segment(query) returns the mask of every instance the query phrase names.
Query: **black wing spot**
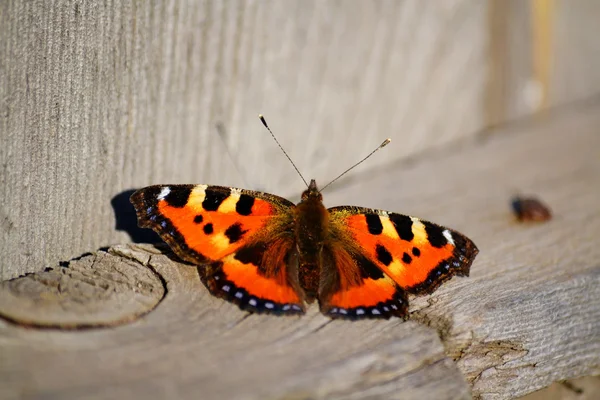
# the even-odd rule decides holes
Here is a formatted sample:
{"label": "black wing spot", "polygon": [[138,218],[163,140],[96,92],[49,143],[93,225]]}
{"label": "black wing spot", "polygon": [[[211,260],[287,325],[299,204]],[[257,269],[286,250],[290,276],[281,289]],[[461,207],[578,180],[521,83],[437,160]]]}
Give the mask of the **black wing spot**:
{"label": "black wing spot", "polygon": [[263,256],[266,249],[266,245],[264,243],[260,243],[255,245],[243,247],[234,255],[234,258],[244,264],[253,264],[261,269]]}
{"label": "black wing spot", "polygon": [[383,227],[379,215],[375,214],[366,214],[365,216],[368,229],[370,234],[378,235],[382,233],[383,229]]}
{"label": "black wing spot", "polygon": [[384,278],[384,274],[372,261],[367,258],[363,256],[359,255],[356,261],[358,266],[360,270],[361,276],[365,279],[369,278],[375,280]]}
{"label": "black wing spot", "polygon": [[193,223],[199,224],[203,222],[203,216],[199,214],[195,216],[193,221],[195,222]]}
{"label": "black wing spot", "polygon": [[405,252],[403,255],[402,259],[403,263],[408,264],[410,264],[412,261],[412,257],[410,255]]}
{"label": "black wing spot", "polygon": [[165,198],[165,200],[170,206],[178,208],[183,208],[187,203],[192,190],[193,185],[185,186],[179,186],[175,188],[171,188],[170,191]]}
{"label": "black wing spot", "polygon": [[389,251],[383,246],[378,244],[376,248],[377,257],[380,262],[387,266],[390,265],[393,260],[393,258]]}
{"label": "black wing spot", "polygon": [[203,229],[204,233],[208,235],[212,234],[214,230],[213,225],[212,223],[207,223],[209,224],[204,225]]}
{"label": "black wing spot", "polygon": [[396,230],[400,239],[407,241],[412,241],[414,237],[412,230],[412,225],[413,223],[410,217],[404,215],[396,214],[390,214],[389,218]]}
{"label": "black wing spot", "polygon": [[417,247],[413,247],[412,250],[412,254],[417,257],[419,257],[421,254],[420,250]]}
{"label": "black wing spot", "polygon": [[240,240],[243,235],[247,232],[246,230],[242,230],[241,225],[242,224],[236,223],[227,228],[225,232],[225,236],[229,239],[230,244],[234,243]]}
{"label": "black wing spot", "polygon": [[424,224],[426,233],[427,233],[428,240],[433,247],[439,248],[443,247],[447,244],[447,240],[443,233],[443,228],[440,227],[429,222],[423,221],[422,223]]}
{"label": "black wing spot", "polygon": [[201,206],[207,211],[217,211],[219,207],[225,199],[229,197],[230,193],[229,189],[227,192],[226,192],[209,189],[206,189],[205,194],[205,198]]}
{"label": "black wing spot", "polygon": [[246,216],[251,214],[253,205],[255,201],[255,198],[246,194],[241,194],[236,204],[236,211],[238,214]]}
{"label": "black wing spot", "polygon": [[151,186],[140,190],[134,193],[137,196],[139,192],[139,195],[143,196],[143,200],[145,205],[148,205],[152,204],[157,201],[157,199],[162,190],[161,186]]}

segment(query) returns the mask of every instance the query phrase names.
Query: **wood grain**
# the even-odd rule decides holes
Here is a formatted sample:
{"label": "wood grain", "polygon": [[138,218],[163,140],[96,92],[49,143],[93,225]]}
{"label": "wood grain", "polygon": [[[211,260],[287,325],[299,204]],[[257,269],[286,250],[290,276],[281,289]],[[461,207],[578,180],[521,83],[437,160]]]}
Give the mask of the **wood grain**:
{"label": "wood grain", "polygon": [[[516,127],[499,131],[488,140],[464,145],[463,149],[430,155],[432,162],[419,164],[394,174],[394,186],[405,189],[393,194],[378,190],[379,195],[368,203],[372,206],[405,211],[455,228],[470,236],[481,250],[469,280],[455,281],[453,289],[444,286],[432,299],[418,299],[412,303],[417,319],[422,306],[426,314],[423,321],[438,329],[448,351],[473,385],[473,394],[485,398],[508,398],[523,395],[560,379],[600,373],[600,303],[600,250],[597,238],[600,227],[600,187],[597,183],[600,177],[600,139],[596,128],[600,122],[599,103],[597,99],[557,116],[544,116],[538,123],[528,122]],[[509,201],[514,194],[535,194],[551,206],[555,217],[546,224],[525,225],[517,223],[510,212]],[[389,175],[372,174],[368,185],[355,185],[344,190],[344,196],[356,202],[378,188],[390,187]],[[327,200],[339,204],[340,199],[336,193]]]}
{"label": "wood grain", "polygon": [[[199,280],[196,268],[178,263],[152,246],[121,245],[111,248],[110,254],[128,263],[151,266],[166,282],[166,296],[154,310],[132,323],[111,328],[80,331],[35,330],[0,321],[0,389],[3,398],[29,397],[86,398],[124,397],[173,398],[387,398],[468,398],[507,399],[521,396],[561,380],[600,373],[600,249],[597,238],[600,231],[600,166],[599,149],[600,99],[553,116],[524,123],[444,151],[433,151],[413,164],[398,163],[394,168],[367,173],[369,178],[348,180],[324,196],[329,206],[347,203],[405,212],[455,228],[470,236],[481,250],[468,278],[454,278],[430,296],[411,299],[411,321],[329,321],[313,306],[305,317],[290,318],[249,315],[230,304],[210,296]],[[553,219],[545,223],[522,224],[510,212],[510,199],[515,193],[537,195],[553,209]]]}
{"label": "wood grain", "polygon": [[0,283],[0,316],[19,325],[35,327],[55,327],[63,329],[78,329],[122,324],[136,319],[152,310],[164,296],[165,290],[161,278],[150,268],[139,262],[132,262],[100,251],[95,254],[87,254],[55,268]]}
{"label": "wood grain", "polygon": [[[289,196],[298,192],[295,173],[255,117],[263,112],[304,175],[322,182],[329,180],[387,137],[402,145],[369,161],[371,166],[381,166],[469,137],[490,126],[536,111],[536,83],[532,63],[534,49],[529,2],[510,0],[449,0],[440,5],[416,0],[332,1],[305,0],[225,1],[162,0],[153,2],[8,0],[0,2],[0,160],[0,277],[5,279],[40,270],[88,250],[131,239],[114,218],[125,211],[118,200],[125,191],[155,183],[207,183],[261,189]],[[600,11],[593,0],[551,1],[555,10],[546,60],[549,106],[564,104],[600,93],[597,23]],[[224,136],[217,135],[217,126],[223,127]]]}
{"label": "wood grain", "polygon": [[521,400],[595,400],[600,390],[600,376],[593,377],[585,377],[577,379],[558,382],[549,387],[526,396]]}
{"label": "wood grain", "polygon": [[469,398],[469,389],[457,368],[444,354],[444,348],[435,331],[420,325],[396,320],[382,326],[369,321],[352,324],[333,322],[312,309],[306,317],[276,318],[265,316],[250,316],[231,305],[210,296],[202,285],[196,269],[173,261],[150,247],[118,246],[110,251],[125,261],[148,265],[166,280],[168,294],[155,310],[136,323],[111,329],[74,332],[24,330],[8,326],[0,329],[3,356],[0,364],[0,386],[8,397],[27,389],[29,396],[79,398],[85,393],[85,398],[162,398],[166,397],[218,399],[225,398],[337,398],[396,397],[400,387],[404,398],[421,398],[430,392],[440,398]]}
{"label": "wood grain", "polygon": [[[7,279],[51,265],[91,249],[130,240],[126,233],[117,230],[111,200],[123,191],[156,183],[204,183],[259,188],[285,195],[297,192],[299,179],[258,120],[257,113],[264,113],[280,140],[307,178],[331,179],[389,136],[403,145],[370,161],[371,165],[382,165],[432,146],[438,147],[482,129],[486,47],[485,2],[474,0],[449,0],[440,5],[411,1],[244,1],[81,1],[0,1],[0,186],[0,277]],[[225,144],[216,132],[220,123],[226,132]],[[227,145],[236,162],[226,154]]]}

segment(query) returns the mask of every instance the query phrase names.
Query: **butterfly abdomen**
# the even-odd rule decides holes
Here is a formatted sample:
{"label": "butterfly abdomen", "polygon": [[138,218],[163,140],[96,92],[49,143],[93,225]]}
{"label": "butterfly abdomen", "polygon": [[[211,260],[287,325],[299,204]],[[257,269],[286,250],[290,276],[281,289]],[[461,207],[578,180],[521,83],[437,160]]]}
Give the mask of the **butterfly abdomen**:
{"label": "butterfly abdomen", "polygon": [[295,209],[295,227],[296,245],[298,252],[298,276],[300,285],[306,293],[308,299],[315,298],[318,292],[321,273],[322,259],[322,252],[329,226],[329,214],[322,202],[320,194],[315,187],[314,191],[307,190],[303,196],[303,200],[299,203]]}

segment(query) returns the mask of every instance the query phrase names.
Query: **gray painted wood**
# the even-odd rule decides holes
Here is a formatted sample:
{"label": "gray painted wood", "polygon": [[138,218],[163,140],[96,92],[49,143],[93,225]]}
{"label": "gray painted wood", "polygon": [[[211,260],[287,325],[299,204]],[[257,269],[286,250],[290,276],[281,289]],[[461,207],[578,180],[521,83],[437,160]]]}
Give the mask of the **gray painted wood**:
{"label": "gray painted wood", "polygon": [[[504,399],[519,397],[561,380],[600,373],[600,249],[597,238],[600,231],[600,167],[598,126],[600,122],[600,99],[554,116],[503,129],[486,138],[430,153],[417,161],[364,172],[344,181],[325,196],[326,205],[354,204],[404,212],[455,228],[472,238],[481,250],[468,278],[454,278],[430,296],[411,299],[411,321],[331,322],[313,306],[305,317],[291,318],[248,315],[233,305],[208,295],[193,267],[178,263],[152,246],[120,245],[110,249],[111,257],[121,257],[124,263],[150,268],[163,277],[167,295],[156,308],[135,322],[115,327],[77,331],[30,329],[0,320],[0,397],[112,398],[133,397],[160,398],[405,398],[465,398]],[[545,223],[518,223],[508,207],[512,194],[537,195],[553,209],[553,219]],[[25,289],[19,298],[28,303],[27,285],[3,285],[0,290]],[[134,296],[125,284],[116,289]]]}

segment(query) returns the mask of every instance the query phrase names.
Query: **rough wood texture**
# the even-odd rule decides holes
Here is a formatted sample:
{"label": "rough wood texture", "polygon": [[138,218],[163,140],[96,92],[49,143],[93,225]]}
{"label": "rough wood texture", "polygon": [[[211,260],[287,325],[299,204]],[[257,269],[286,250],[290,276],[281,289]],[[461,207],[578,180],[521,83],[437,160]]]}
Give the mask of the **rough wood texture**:
{"label": "rough wood texture", "polygon": [[[402,144],[370,161],[371,165],[383,165],[475,134],[485,128],[538,110],[540,89],[545,93],[550,107],[600,92],[600,62],[597,35],[600,10],[595,0],[537,0],[533,2],[494,0],[446,0],[441,4],[416,0],[330,1],[226,1],[164,0],[151,2],[8,0],[0,2],[0,252],[0,278],[7,279],[38,270],[88,250],[130,239],[113,222],[124,191],[154,183],[180,183],[199,182],[262,189],[288,195],[295,194],[297,179],[284,158],[255,117],[264,112],[290,154],[308,178],[330,179],[387,136]],[[537,18],[544,40],[533,40],[531,5],[551,6],[552,18]],[[536,47],[549,44],[538,64],[551,75],[539,80],[532,61]],[[225,144],[216,132],[218,124],[225,129]]]}
{"label": "rough wood texture", "polygon": [[[371,161],[380,165],[431,146],[439,146],[482,129],[486,42],[485,3],[477,0],[450,0],[441,5],[416,1],[328,2],[318,1],[206,1],[187,0],[91,2],[93,1],[0,1],[0,180],[0,276],[4,279],[39,270],[87,250],[128,240],[126,233],[115,231],[111,199],[122,191],[157,183],[183,183],[198,182],[259,188],[288,195],[297,191],[297,177],[256,117],[262,112],[307,178],[330,179],[387,136],[404,145]],[[250,182],[244,183],[216,132],[218,123],[225,127],[227,145]]]}
{"label": "rough wood texture", "polygon": [[[435,331],[413,322],[407,324],[397,320],[380,325],[376,322],[346,323],[332,322],[313,309],[304,318],[282,318],[248,315],[231,305],[210,296],[202,284],[195,269],[175,262],[150,247],[122,246],[110,250],[127,260],[149,265],[165,278],[168,293],[159,307],[136,323],[117,328],[82,332],[59,332],[24,330],[9,326],[1,330],[0,387],[13,396],[21,388],[27,387],[30,395],[78,398],[85,392],[87,398],[195,398],[212,399],[235,398],[363,398],[395,395],[401,386],[404,398],[422,398],[428,393],[438,394],[437,398],[469,398],[469,389],[458,369],[444,354],[444,348]],[[98,351],[103,362],[94,362]],[[48,348],[48,339],[55,343]]]}
{"label": "rough wood texture", "polygon": [[[134,323],[113,328],[78,331],[31,330],[0,321],[0,387],[5,398],[22,396],[67,398],[134,397],[159,398],[372,398],[464,398],[469,396],[469,383],[474,397],[489,399],[511,399],[539,389],[557,380],[600,373],[600,249],[597,238],[600,231],[600,172],[599,99],[556,116],[528,123],[443,151],[433,151],[413,164],[399,163],[394,168],[365,172],[336,191],[325,194],[327,205],[354,204],[406,212],[453,227],[470,236],[481,249],[470,278],[454,279],[430,296],[411,300],[411,321],[329,321],[313,307],[305,317],[289,318],[247,315],[234,306],[210,296],[200,282],[195,268],[177,263],[151,246],[114,246],[110,254],[122,257],[124,262],[150,266],[165,279],[167,292],[159,306]],[[514,193],[535,194],[551,206],[555,217],[546,223],[519,224],[509,210],[509,201]]]}
{"label": "rough wood texture", "polygon": [[43,327],[78,328],[116,325],[133,320],[151,310],[160,302],[165,292],[161,278],[150,269],[139,264],[101,252],[90,254],[48,270],[0,283],[0,316],[21,325]]}
{"label": "rough wood texture", "polygon": [[549,387],[523,397],[522,400],[596,400],[600,391],[600,376],[593,377],[586,377],[570,380],[554,383]]}

